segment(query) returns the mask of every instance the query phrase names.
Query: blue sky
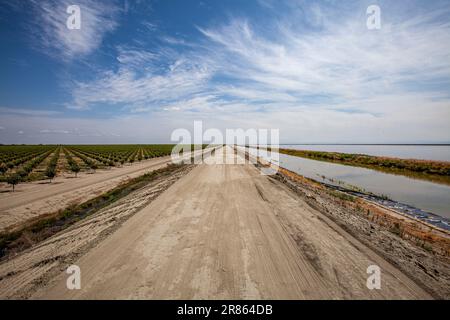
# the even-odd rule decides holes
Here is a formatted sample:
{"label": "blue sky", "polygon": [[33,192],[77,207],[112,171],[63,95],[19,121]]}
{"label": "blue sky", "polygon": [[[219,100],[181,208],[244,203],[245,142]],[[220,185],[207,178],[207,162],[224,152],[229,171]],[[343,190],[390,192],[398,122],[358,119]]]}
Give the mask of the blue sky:
{"label": "blue sky", "polygon": [[[203,120],[205,128],[279,128],[282,143],[450,143],[450,5],[448,1],[277,1],[273,0],[245,1],[176,1],[172,0],[148,1],[29,0],[2,2],[0,6],[0,37],[2,44],[0,55],[0,143],[168,143],[173,129],[192,128],[193,120]],[[70,30],[66,28],[67,5],[78,4],[81,9],[81,30]],[[374,3],[381,8],[381,30],[368,30],[366,8]]]}

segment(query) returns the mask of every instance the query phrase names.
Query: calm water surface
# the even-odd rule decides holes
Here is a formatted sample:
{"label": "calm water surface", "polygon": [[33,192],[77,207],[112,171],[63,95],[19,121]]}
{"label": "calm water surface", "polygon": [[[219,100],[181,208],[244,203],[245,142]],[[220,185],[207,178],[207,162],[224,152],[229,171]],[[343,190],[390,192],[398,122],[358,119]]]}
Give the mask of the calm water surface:
{"label": "calm water surface", "polygon": [[[341,181],[348,185],[355,186],[369,192],[379,195],[386,195],[391,199],[450,219],[450,186],[411,178],[399,175],[385,173],[369,169],[307,159],[283,154],[279,154],[279,165],[282,167],[306,177],[322,182],[339,185],[338,181]],[[256,149],[250,149],[251,153],[255,154]],[[333,178],[335,182],[328,180]],[[278,161],[273,160],[274,164]],[[323,180],[324,175],[327,179]]]}

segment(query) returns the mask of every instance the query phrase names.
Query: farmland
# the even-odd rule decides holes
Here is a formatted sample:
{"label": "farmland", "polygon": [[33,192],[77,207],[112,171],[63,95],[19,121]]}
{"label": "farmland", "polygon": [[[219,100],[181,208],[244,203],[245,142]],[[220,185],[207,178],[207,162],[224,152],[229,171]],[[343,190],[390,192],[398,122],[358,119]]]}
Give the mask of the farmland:
{"label": "farmland", "polygon": [[[13,298],[192,298],[217,296],[235,298],[354,298],[431,298],[430,294],[406,275],[415,274],[420,283],[427,282],[437,297],[446,296],[446,260],[438,255],[448,246],[438,230],[411,238],[411,243],[426,240],[426,250],[404,242],[399,236],[422,230],[418,224],[406,229],[403,216],[393,217],[395,213],[383,211],[384,222],[391,221],[385,226],[378,225],[374,217],[381,217],[380,208],[362,207],[365,203],[343,197],[330,196],[321,186],[284,171],[274,176],[261,175],[257,167],[250,164],[236,165],[171,165],[171,157],[164,157],[164,147],[170,152],[169,146],[123,146],[123,151],[117,146],[60,146],[44,147],[36,152],[47,157],[36,167],[53,168],[57,175],[52,183],[37,181],[21,184],[14,193],[5,191],[10,188],[3,183],[4,192],[0,192],[0,270],[0,298]],[[75,263],[82,269],[86,288],[77,292],[68,292],[60,271]],[[366,291],[367,264],[377,264],[386,271],[386,290]],[[360,242],[331,219],[343,225],[355,226]],[[396,267],[382,256],[402,258],[402,268]],[[226,158],[244,157],[227,146]],[[434,279],[422,272],[423,268],[437,270]],[[192,288],[198,274],[197,270],[203,270],[199,287]],[[369,245],[375,241],[380,255],[371,250]],[[153,159],[144,160],[149,151],[156,153]],[[422,265],[414,263],[420,255]],[[98,171],[91,166],[92,162],[98,165]],[[107,282],[110,290],[101,288]],[[140,279],[149,279],[143,285]],[[231,274],[243,274],[237,278]],[[342,288],[342,282],[350,284]]]}
{"label": "farmland", "polygon": [[170,155],[173,145],[167,145],[55,145],[13,145],[9,146],[0,146],[0,182],[6,182],[14,187],[17,183],[48,179],[50,181],[55,177],[59,175],[72,174],[75,178],[79,172],[95,173],[97,169],[105,169],[113,167],[119,167],[141,161],[164,156]]}
{"label": "farmland", "polygon": [[[27,212],[7,209],[3,225],[7,227],[2,234],[4,259],[0,265],[0,298],[64,299],[121,298],[185,299],[219,297],[241,299],[287,298],[291,299],[326,298],[349,299],[430,298],[429,294],[387,260],[341,228],[331,218],[348,212],[340,209],[343,199],[331,198],[323,189],[301,184],[294,185],[310,196],[303,196],[284,182],[288,175],[264,176],[251,164],[220,165],[164,166],[171,159],[166,157],[80,177],[76,179],[66,179],[60,184],[35,185],[37,189],[2,195],[6,199],[14,200],[15,204],[0,204],[6,207],[13,205],[31,209]],[[371,243],[380,238],[379,253],[387,252],[401,258],[413,257],[401,266],[428,281],[438,293],[444,292],[440,281],[446,274],[444,263],[438,261],[431,251],[420,251],[422,267],[428,269],[431,265],[437,272],[434,280],[418,272],[419,268],[414,262],[418,255],[397,239],[400,233],[379,231],[369,237]],[[154,162],[152,174],[148,168],[99,194],[98,177],[105,175],[103,181],[111,183],[110,175],[120,171],[130,171],[123,178],[133,169]],[[377,264],[384,271],[386,289],[371,291],[365,289],[368,264]],[[65,267],[73,264],[81,268],[86,286],[76,292],[67,290]],[[350,217],[357,227],[372,233],[380,226],[366,219],[366,209],[360,223],[355,207]],[[66,207],[55,207],[60,201],[75,194],[76,203]],[[228,149],[226,157],[241,156]],[[24,202],[15,200],[26,196],[34,197]],[[46,195],[37,195],[44,187]],[[323,204],[329,211],[318,209]],[[90,195],[82,200],[80,195]]]}

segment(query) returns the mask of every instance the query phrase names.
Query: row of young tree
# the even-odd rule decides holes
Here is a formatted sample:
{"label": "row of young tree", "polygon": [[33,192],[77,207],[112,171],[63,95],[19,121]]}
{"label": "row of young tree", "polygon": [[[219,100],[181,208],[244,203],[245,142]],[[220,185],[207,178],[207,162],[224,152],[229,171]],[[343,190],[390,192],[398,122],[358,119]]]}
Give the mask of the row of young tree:
{"label": "row of young tree", "polygon": [[4,174],[6,172],[15,168],[19,167],[26,168],[28,167],[36,161],[36,159],[41,159],[43,156],[44,160],[46,156],[52,152],[52,150],[47,150],[49,151],[36,152],[32,152],[25,155],[20,156],[12,160],[5,157],[0,161],[0,173]]}
{"label": "row of young tree", "polygon": [[[15,186],[25,180],[26,176],[30,174],[33,169],[35,168],[51,154],[53,150],[51,150],[34,158],[21,168],[15,172],[4,175],[8,171],[8,167],[4,163],[0,164],[0,172],[2,175],[5,182],[12,186],[13,192],[15,191]],[[57,147],[54,151],[52,156],[46,167],[45,172],[45,176],[49,179],[50,183],[57,174],[57,166],[59,158],[61,151],[61,147]],[[66,149],[63,150],[70,170],[74,173],[76,178],[78,173],[81,169],[77,163]],[[94,170],[97,169],[97,165],[87,158],[80,155],[76,155],[78,156],[89,165],[90,168]]]}
{"label": "row of young tree", "polygon": [[74,155],[82,160],[86,166],[92,170],[94,173],[97,168],[98,170],[98,165],[96,161],[77,151],[73,149],[71,149],[71,151]]}
{"label": "row of young tree", "polygon": [[35,146],[20,145],[18,146],[0,146],[0,164],[2,163],[10,169],[21,165],[34,158],[47,152],[55,149],[55,146],[41,146],[43,145]]}
{"label": "row of young tree", "polygon": [[70,171],[71,171],[74,173],[76,178],[78,173],[81,169],[78,164],[72,157],[66,148],[64,148],[64,151],[65,157],[67,161]]}
{"label": "row of young tree", "polygon": [[113,167],[120,164],[131,163],[161,156],[170,155],[173,145],[80,145],[76,146],[70,146],[70,151],[77,155],[80,153],[87,157],[96,161],[100,165]]}
{"label": "row of young tree", "polygon": [[57,165],[60,153],[61,148],[58,148],[54,153],[49,162],[46,169],[45,174],[46,176],[50,181],[51,184],[53,178],[56,176],[57,172]]}
{"label": "row of young tree", "polygon": [[[127,162],[132,164],[136,161],[140,161],[147,159],[170,154],[172,146],[166,145],[103,145],[93,146],[5,146],[6,149],[0,149],[0,181],[6,182],[12,186],[14,192],[15,186],[21,182],[31,179],[41,178],[48,178],[50,183],[56,177],[58,169],[58,161],[62,152],[67,160],[67,166],[70,171],[74,173],[76,178],[81,169],[80,166],[74,159],[74,157],[82,160],[86,167],[94,171],[100,167],[113,167],[119,164],[122,165]],[[30,173],[49,156],[50,158],[44,171],[38,170],[30,179]],[[6,159],[8,163],[2,161]]]}
{"label": "row of young tree", "polygon": [[[33,158],[20,167],[17,171],[10,173],[6,175],[3,180],[4,180],[13,187],[13,191],[15,190],[15,186],[21,182],[27,179],[31,172],[51,154],[53,150],[50,150],[42,154]],[[0,171],[3,176],[8,171],[8,167],[4,164],[0,164]]]}

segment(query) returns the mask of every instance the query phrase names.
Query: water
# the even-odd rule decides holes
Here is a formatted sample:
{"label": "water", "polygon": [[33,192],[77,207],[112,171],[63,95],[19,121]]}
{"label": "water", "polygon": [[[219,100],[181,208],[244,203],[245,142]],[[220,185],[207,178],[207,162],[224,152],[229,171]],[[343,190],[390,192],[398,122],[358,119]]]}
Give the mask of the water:
{"label": "water", "polygon": [[280,153],[280,166],[304,176],[312,179],[338,185],[337,181],[334,183],[327,180],[323,180],[321,176],[344,182],[348,184],[362,188],[369,192],[379,195],[385,195],[393,200],[413,206],[445,217],[450,218],[450,186],[410,178],[404,176],[389,174],[369,169],[324,162],[286,155]]}
{"label": "water", "polygon": [[[279,163],[275,160],[270,160],[275,164],[306,177],[333,185],[342,187],[355,186],[369,193],[386,196],[395,201],[401,203],[450,219],[450,186],[435,183],[411,178],[399,175],[390,174],[365,168],[356,167],[314,160],[282,154],[279,154]],[[256,154],[256,149],[250,148],[249,152],[254,155]],[[327,179],[322,179],[324,175]]]}
{"label": "water", "polygon": [[280,148],[300,150],[325,151],[333,152],[350,153],[363,154],[377,156],[383,156],[407,159],[418,159],[444,161],[450,161],[450,145],[280,145]]}

